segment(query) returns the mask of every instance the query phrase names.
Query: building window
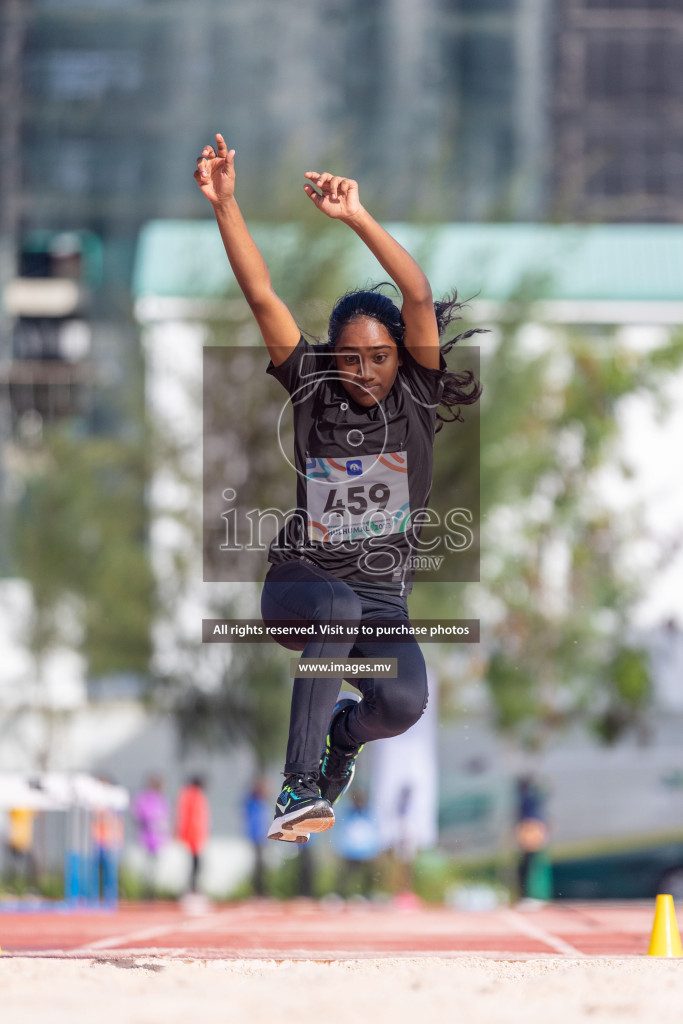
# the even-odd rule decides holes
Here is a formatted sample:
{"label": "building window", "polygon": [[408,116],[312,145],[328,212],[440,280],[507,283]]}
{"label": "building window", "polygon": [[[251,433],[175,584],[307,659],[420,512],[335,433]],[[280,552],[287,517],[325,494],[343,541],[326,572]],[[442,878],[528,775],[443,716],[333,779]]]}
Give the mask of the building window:
{"label": "building window", "polygon": [[135,93],[141,89],[143,81],[141,54],[128,50],[86,50],[67,49],[48,52],[45,56],[46,83],[48,95],[56,99],[74,101],[100,98],[111,93]]}
{"label": "building window", "polygon": [[587,40],[587,93],[589,97],[619,100],[624,100],[638,95],[652,99],[664,99],[672,94],[672,86],[678,80],[680,90],[683,77],[678,71],[683,63],[683,44],[674,38],[662,36],[659,32],[656,37],[642,36],[616,39],[592,38]]}

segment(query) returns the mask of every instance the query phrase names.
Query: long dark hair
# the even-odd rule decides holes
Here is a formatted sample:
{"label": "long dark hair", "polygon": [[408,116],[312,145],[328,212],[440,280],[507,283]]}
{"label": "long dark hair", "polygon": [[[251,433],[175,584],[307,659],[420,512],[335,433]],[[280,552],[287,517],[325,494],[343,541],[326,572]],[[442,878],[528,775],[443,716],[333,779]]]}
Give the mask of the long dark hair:
{"label": "long dark hair", "polygon": [[[404,347],[404,325],[399,307],[378,289],[386,286],[395,287],[391,282],[384,282],[368,289],[348,292],[337,301],[329,319],[328,336],[331,348],[335,347],[341,333],[348,323],[358,318],[365,317],[375,319],[385,327],[399,349]],[[442,427],[444,422],[463,421],[460,406],[474,404],[479,398],[484,388],[471,370],[459,372],[447,371],[444,375],[443,393],[437,415],[437,433]],[[463,304],[458,301],[457,292],[455,289],[450,297],[433,302],[440,339],[452,322],[462,319]],[[444,358],[457,342],[467,339],[478,333],[486,333],[485,329],[474,328],[457,335],[440,344],[440,350]],[[442,414],[441,409],[448,410]]]}

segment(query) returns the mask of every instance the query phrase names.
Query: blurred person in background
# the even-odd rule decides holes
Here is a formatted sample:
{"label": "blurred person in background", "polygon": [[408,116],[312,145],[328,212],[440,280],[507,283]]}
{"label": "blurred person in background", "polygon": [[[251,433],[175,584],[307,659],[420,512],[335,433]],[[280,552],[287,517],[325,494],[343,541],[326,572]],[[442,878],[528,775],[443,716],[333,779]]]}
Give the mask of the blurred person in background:
{"label": "blurred person in background", "polygon": [[[197,161],[195,181],[212,206],[229,263],[262,334],[271,359],[268,370],[293,398],[298,513],[290,517],[269,551],[270,568],[262,592],[262,618],[268,627],[288,620],[308,629],[318,621],[346,633],[301,642],[290,637],[280,641],[285,648],[302,651],[305,658],[397,657],[398,677],[377,676],[351,680],[362,696],[345,693],[338,698],[339,679],[301,675],[294,680],[283,787],[267,837],[304,845],[313,833],[329,830],[335,819],[333,805],[350,785],[357,757],[366,742],[403,733],[420,719],[429,698],[424,658],[410,631],[407,601],[414,575],[412,554],[419,540],[419,522],[411,514],[426,507],[431,489],[434,435],[442,422],[461,419],[460,406],[478,401],[482,387],[471,372],[449,373],[443,356],[459,338],[441,344],[441,334],[461,313],[455,297],[435,304],[428,281],[418,263],[361,205],[357,181],[326,172],[306,171],[304,192],[322,214],[351,228],[375,257],[401,296],[401,309],[377,288],[350,292],[337,302],[330,317],[328,344],[313,346],[305,338],[290,311],[273,289],[269,271],[243,219],[235,197],[235,153],[218,134],[215,146],[206,145]],[[362,640],[347,626],[375,619],[392,620],[407,642]]]}
{"label": "blurred person in background", "polygon": [[390,851],[391,877],[391,886],[396,905],[404,909],[411,909],[420,902],[414,892],[414,866],[419,847],[419,838],[413,825],[412,805],[415,798],[413,787],[409,784],[402,786],[397,796],[396,811],[396,834]]}
{"label": "blurred person in background", "polygon": [[[91,899],[100,899],[109,904],[115,904],[118,899],[118,871],[123,845],[124,831],[122,817],[119,812],[108,806],[100,806],[93,810],[91,824],[92,856],[92,871],[90,891]],[[98,780],[106,786],[113,786],[112,780],[106,777],[99,776]]]}
{"label": "blurred person in background", "polygon": [[35,886],[37,882],[37,875],[35,859],[33,850],[34,838],[34,824],[37,811],[24,807],[17,807],[8,810],[7,821],[6,848],[8,859],[8,883],[13,886],[22,885],[30,887]]}
{"label": "blurred person in background", "polygon": [[176,836],[187,848],[191,857],[191,866],[189,880],[189,894],[198,893],[198,880],[201,867],[201,857],[208,838],[210,825],[210,808],[205,792],[206,781],[201,775],[190,778],[178,795],[176,807]]}
{"label": "blurred person in background", "polygon": [[255,896],[263,897],[266,893],[265,879],[264,848],[267,829],[270,821],[267,783],[264,779],[260,778],[254,781],[243,802],[245,833],[251,844],[254,856],[254,866],[252,876],[252,886]]}
{"label": "blurred person in background", "polygon": [[515,832],[517,845],[519,850],[518,867],[518,881],[519,897],[522,905],[530,907],[552,899],[552,875],[549,857],[549,830],[547,820],[547,794],[537,779],[532,775],[524,775],[517,780],[516,828]]}
{"label": "blurred person in background", "polygon": [[338,890],[340,895],[346,899],[359,896],[368,899],[372,896],[377,858],[381,851],[377,826],[369,811],[368,798],[364,790],[356,788],[351,795],[351,806],[345,813],[341,820],[335,846],[340,858]]}
{"label": "blurred person in background", "polygon": [[171,813],[168,801],[164,793],[164,783],[161,775],[153,774],[148,777],[145,787],[137,795],[132,803],[131,812],[138,829],[138,837],[145,854],[145,896],[152,899],[156,894],[158,861],[160,852],[169,839]]}
{"label": "blurred person in background", "polygon": [[300,899],[314,899],[315,893],[316,865],[313,850],[310,845],[298,845],[297,850],[296,894]]}

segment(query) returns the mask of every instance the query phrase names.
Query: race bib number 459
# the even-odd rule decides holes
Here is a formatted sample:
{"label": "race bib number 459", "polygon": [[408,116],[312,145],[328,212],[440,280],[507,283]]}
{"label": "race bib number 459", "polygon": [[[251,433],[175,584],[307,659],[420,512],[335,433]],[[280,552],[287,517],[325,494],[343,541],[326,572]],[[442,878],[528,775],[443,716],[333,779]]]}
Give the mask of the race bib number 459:
{"label": "race bib number 459", "polygon": [[308,526],[310,540],[320,542],[340,542],[405,532],[410,520],[407,452],[401,452],[366,455],[347,458],[309,458],[306,465]]}

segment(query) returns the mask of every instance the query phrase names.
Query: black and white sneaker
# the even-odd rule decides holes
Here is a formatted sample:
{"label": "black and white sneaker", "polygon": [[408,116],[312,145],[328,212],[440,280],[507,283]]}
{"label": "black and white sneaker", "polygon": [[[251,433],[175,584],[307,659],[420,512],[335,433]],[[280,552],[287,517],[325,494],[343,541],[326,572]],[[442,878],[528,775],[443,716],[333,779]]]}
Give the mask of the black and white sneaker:
{"label": "black and white sneaker", "polygon": [[339,715],[344,715],[361,700],[360,696],[346,691],[342,691],[334,708],[323,751],[321,756],[319,785],[321,796],[332,805],[348,790],[355,772],[356,760],[364,745],[345,750],[336,746],[332,740],[333,725]]}
{"label": "black and white sneaker", "polygon": [[307,842],[312,832],[322,832],[331,828],[335,820],[334,812],[329,802],[321,797],[316,773],[304,774],[291,774],[286,777],[283,789],[276,802],[275,816],[267,835],[270,839],[301,843]]}

